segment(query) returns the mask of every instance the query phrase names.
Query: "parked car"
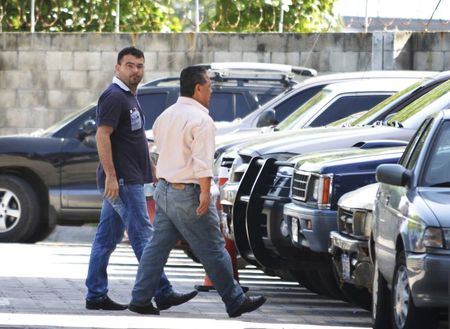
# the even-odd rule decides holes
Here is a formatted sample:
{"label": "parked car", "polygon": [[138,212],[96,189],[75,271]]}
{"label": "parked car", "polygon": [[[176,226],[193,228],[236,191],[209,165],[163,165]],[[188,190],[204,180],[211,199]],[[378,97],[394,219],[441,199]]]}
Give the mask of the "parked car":
{"label": "parked car", "polygon": [[439,309],[447,309],[449,304],[448,284],[450,276],[450,220],[448,214],[450,199],[450,177],[449,173],[450,153],[450,111],[446,110],[432,116],[425,121],[409,144],[398,164],[381,165],[377,168],[376,177],[380,184],[374,205],[373,218],[373,259],[375,266],[373,290],[373,319],[375,328],[386,328],[389,322],[394,329],[419,328],[437,328],[438,313]]}
{"label": "parked car", "polygon": [[[339,286],[342,290],[346,290],[350,289],[349,285],[354,286],[359,292],[352,301],[359,306],[367,309],[371,308],[372,302],[372,297],[371,292],[373,281],[373,273],[374,269],[369,250],[369,243],[372,231],[373,206],[378,188],[378,183],[373,183],[354,190],[345,194],[338,199],[337,220],[337,231],[330,231],[330,246],[329,251],[332,256],[335,274],[337,273]],[[344,291],[344,294],[349,294]]]}
{"label": "parked car", "polygon": [[433,76],[437,73],[429,71],[408,71],[373,71],[342,73],[328,74],[316,77],[305,79],[279,95],[241,119],[237,119],[231,122],[227,122],[217,123],[217,135],[220,135],[245,131],[252,131],[262,127],[271,126],[275,126],[284,120],[315,95],[326,87],[336,83],[349,81],[362,81],[366,82],[373,79],[385,79],[388,85],[390,80],[406,79],[411,80],[410,84],[419,79]]}
{"label": "parked car", "polygon": [[[212,93],[209,106],[210,114],[214,121],[231,121],[244,117],[274,97],[292,88],[298,83],[297,78],[314,76],[318,73],[312,69],[287,65],[264,63],[240,62],[227,62],[223,63],[199,64],[209,70],[211,81]],[[137,95],[142,108],[147,110],[145,130],[151,129],[154,121],[164,109],[175,103],[179,96],[179,77],[166,77],[147,82],[138,89]]]}
{"label": "parked car", "polygon": [[[250,142],[238,144],[230,148],[223,147],[227,151],[223,153],[222,145],[216,145],[215,171],[228,176],[228,182],[222,187],[221,202],[223,208],[222,219],[224,226],[228,228],[225,233],[230,239],[234,239],[233,218],[233,207],[237,191],[240,186],[240,182],[253,156],[260,156],[266,158],[272,157],[278,160],[286,160],[296,155],[321,150],[350,147],[357,145],[361,146],[372,139],[402,139],[407,141],[423,119],[423,115],[427,115],[426,111],[416,117],[417,122],[412,118],[407,122],[411,129],[398,129],[387,124],[382,125],[380,120],[386,116],[392,116],[407,105],[417,101],[417,108],[421,108],[423,101],[418,101],[420,97],[450,78],[450,72],[445,72],[398,93],[378,105],[372,110],[352,124],[352,127],[344,128],[339,127],[331,128],[316,128],[281,131],[262,135]],[[435,106],[440,109],[446,105],[445,101],[441,108],[438,101]],[[244,193],[248,193],[251,186],[247,186]],[[372,142],[366,147],[377,147]]]}
{"label": "parked car", "polygon": [[[417,99],[386,122],[395,122],[398,118],[402,119],[393,126],[381,126],[354,128],[320,130],[310,129],[297,132],[297,138],[290,137],[284,139],[267,141],[263,143],[245,144],[249,148],[239,150],[239,157],[233,163],[230,175],[230,183],[224,185],[221,200],[223,207],[222,221],[229,226],[230,237],[234,239],[238,250],[244,259],[266,270],[288,271],[314,268],[304,264],[327,265],[320,268],[326,270],[318,272],[328,276],[323,282],[332,282],[330,256],[324,256],[328,251],[328,237],[331,225],[336,226],[336,213],[328,210],[332,204],[325,204],[313,196],[314,192],[328,191],[334,205],[339,196],[348,191],[345,184],[332,185],[332,179],[307,180],[313,175],[320,178],[322,173],[311,169],[315,167],[310,165],[311,175],[306,176],[305,191],[309,194],[298,197],[309,202],[295,200],[289,205],[293,213],[287,215],[293,218],[306,218],[310,221],[298,222],[298,230],[288,230],[291,223],[288,216],[283,222],[282,206],[289,201],[289,176],[273,179],[278,168],[273,164],[286,162],[295,153],[299,154],[313,151],[355,146],[369,148],[390,145],[398,140],[408,141],[425,116],[450,104],[450,94],[446,94],[450,87],[450,82],[444,82],[429,94]],[[299,237],[301,251],[308,250],[306,260],[295,256],[297,264],[289,259],[292,248],[286,253],[281,247],[289,248],[289,234]],[[355,184],[364,185],[372,182],[363,173],[359,182],[355,179]],[[317,153],[315,161],[325,161],[326,154]],[[258,165],[255,159],[249,160],[255,155],[261,158],[259,162],[265,161],[265,165]],[[311,251],[322,255],[311,262]],[[324,187],[319,191],[313,188],[313,181]],[[345,166],[336,166],[335,170],[345,173]],[[372,167],[368,166],[369,176],[371,169],[372,180],[375,167],[372,162]],[[366,164],[364,158],[352,165]],[[339,295],[338,288],[334,285],[334,294]],[[292,197],[299,191],[292,189]],[[301,270],[298,281],[303,280]]]}

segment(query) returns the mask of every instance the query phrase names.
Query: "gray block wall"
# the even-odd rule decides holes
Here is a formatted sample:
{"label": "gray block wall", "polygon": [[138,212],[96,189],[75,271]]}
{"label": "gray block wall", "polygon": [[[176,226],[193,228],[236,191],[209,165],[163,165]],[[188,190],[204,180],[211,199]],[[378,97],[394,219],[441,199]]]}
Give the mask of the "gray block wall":
{"label": "gray block wall", "polygon": [[111,80],[117,52],[125,46],[134,45],[143,50],[146,57],[146,69],[144,81],[169,75],[177,75],[184,66],[197,63],[228,61],[255,61],[307,66],[314,68],[321,74],[337,72],[404,69],[441,71],[450,69],[450,32],[417,33],[405,32],[376,32],[372,33],[327,33],[323,34],[271,33],[236,34],[232,33],[116,33],[0,33],[0,135],[29,132],[46,127],[70,113],[96,101],[101,92]]}

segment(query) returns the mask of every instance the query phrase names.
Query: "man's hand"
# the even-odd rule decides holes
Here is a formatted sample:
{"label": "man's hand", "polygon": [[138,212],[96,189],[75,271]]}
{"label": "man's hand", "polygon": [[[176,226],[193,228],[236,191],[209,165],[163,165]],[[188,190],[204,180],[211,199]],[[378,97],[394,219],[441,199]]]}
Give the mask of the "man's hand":
{"label": "man's hand", "polygon": [[105,186],[104,197],[109,199],[112,200],[116,199],[119,195],[119,187],[118,182],[116,176],[106,176],[105,182]]}
{"label": "man's hand", "polygon": [[206,192],[201,192],[200,195],[199,199],[200,203],[197,209],[196,208],[196,212],[198,216],[202,216],[206,214],[207,213],[210,201],[210,195],[209,191],[204,191]]}

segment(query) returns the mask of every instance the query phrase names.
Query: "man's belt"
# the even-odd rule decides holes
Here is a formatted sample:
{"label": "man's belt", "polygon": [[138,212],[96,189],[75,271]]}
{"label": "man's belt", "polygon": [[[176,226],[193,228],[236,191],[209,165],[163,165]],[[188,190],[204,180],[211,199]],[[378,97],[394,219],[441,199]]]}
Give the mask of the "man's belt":
{"label": "man's belt", "polygon": [[163,178],[161,178],[159,179],[169,185],[175,189],[179,190],[183,190],[187,187],[186,186],[194,185],[198,185],[199,184],[191,183],[173,183],[169,182]]}

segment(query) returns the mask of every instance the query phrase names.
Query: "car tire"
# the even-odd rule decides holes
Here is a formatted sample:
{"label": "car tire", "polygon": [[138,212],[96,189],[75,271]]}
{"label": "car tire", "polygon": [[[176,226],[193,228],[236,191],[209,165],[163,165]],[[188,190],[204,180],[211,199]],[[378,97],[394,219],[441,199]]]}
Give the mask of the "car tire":
{"label": "car tire", "polygon": [[372,307],[372,303],[371,299],[372,297],[368,289],[364,288],[359,288],[351,284],[345,282],[340,284],[341,290],[347,301],[363,309],[370,311]]}
{"label": "car tire", "polygon": [[328,295],[327,291],[322,285],[319,279],[317,270],[290,270],[291,275],[295,278],[298,283],[312,292],[321,295]]}
{"label": "car tire", "polygon": [[420,308],[415,307],[412,297],[409,285],[406,262],[406,256],[404,251],[397,253],[393,284],[392,285],[391,303],[392,311],[392,327],[395,329],[417,329],[422,328],[433,329],[437,327],[438,323],[438,314],[437,310]]}
{"label": "car tire", "polygon": [[386,281],[380,272],[378,267],[378,263],[375,257],[372,291],[372,329],[391,329],[390,314],[391,309],[390,306],[390,292],[387,285]]}
{"label": "car tire", "polygon": [[37,196],[32,186],[22,178],[11,175],[0,175],[0,242],[26,242],[37,230],[39,224],[40,208]]}

